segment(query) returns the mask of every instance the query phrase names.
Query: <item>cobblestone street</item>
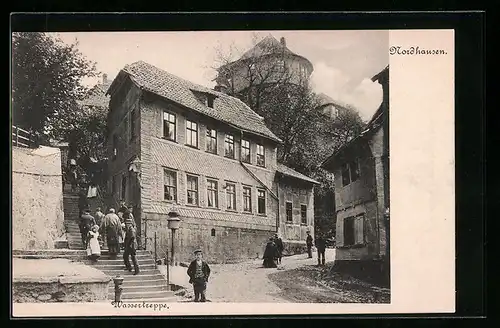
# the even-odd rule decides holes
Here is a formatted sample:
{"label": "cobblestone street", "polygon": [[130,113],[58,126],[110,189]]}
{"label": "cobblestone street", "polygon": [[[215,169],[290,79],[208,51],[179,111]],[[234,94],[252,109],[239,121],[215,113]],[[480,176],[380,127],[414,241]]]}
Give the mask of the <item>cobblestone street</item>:
{"label": "cobblestone street", "polygon": [[[215,264],[211,265],[211,277],[207,289],[207,298],[212,302],[270,302],[274,303],[293,302],[293,300],[287,299],[283,294],[283,289],[277,286],[269,277],[272,274],[296,269],[306,266],[312,266],[316,264],[316,253],[313,253],[313,258],[309,259],[306,254],[297,255],[283,258],[281,266],[277,269],[262,267],[262,260],[255,260],[234,264]],[[326,257],[328,261],[333,261],[335,251],[328,248]]]}

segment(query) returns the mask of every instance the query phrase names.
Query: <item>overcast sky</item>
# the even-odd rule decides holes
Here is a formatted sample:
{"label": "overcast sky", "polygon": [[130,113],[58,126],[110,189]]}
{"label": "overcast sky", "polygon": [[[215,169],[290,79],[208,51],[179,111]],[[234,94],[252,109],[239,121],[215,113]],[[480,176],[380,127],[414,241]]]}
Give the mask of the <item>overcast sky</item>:
{"label": "overcast sky", "polygon": [[[278,39],[285,36],[287,47],[292,51],[310,60],[314,67],[312,82],[315,91],[322,92],[339,101],[353,105],[358,109],[363,119],[368,120],[381,103],[382,91],[379,83],[372,83],[370,79],[388,64],[388,31],[372,31],[222,31],[190,32],[100,32],[56,33],[64,42],[71,43],[77,39],[79,43],[78,49],[89,59],[95,62],[99,71],[106,74],[112,80],[125,65],[142,60],[183,78],[208,87],[213,87],[214,70],[212,68],[217,56],[217,48],[229,51],[231,45],[242,53],[251,47],[255,36],[262,38],[269,34]],[[97,80],[88,80],[87,84],[95,84]]]}

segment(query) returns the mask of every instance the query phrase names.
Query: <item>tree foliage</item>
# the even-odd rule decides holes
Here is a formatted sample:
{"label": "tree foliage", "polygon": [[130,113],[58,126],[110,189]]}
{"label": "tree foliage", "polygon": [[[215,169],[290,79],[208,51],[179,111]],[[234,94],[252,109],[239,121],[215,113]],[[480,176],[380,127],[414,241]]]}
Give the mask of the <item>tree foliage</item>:
{"label": "tree foliage", "polygon": [[[294,71],[285,64],[284,68],[279,62],[280,58],[286,58],[286,53],[274,50],[272,44],[267,45],[258,42],[254,36],[254,45],[260,47],[259,52],[254,52],[254,56],[243,55],[237,56],[238,50],[233,46],[226,52],[222,49],[217,49],[216,69],[218,73],[217,83],[226,84],[228,93],[239,98],[260,115],[264,117],[265,123],[283,142],[278,149],[278,160],[300,172],[318,180],[322,184],[315,193],[320,197],[332,192],[334,188],[333,176],[320,167],[321,163],[338,148],[361,132],[363,123],[357,111],[350,106],[341,111],[337,117],[332,118],[325,114],[324,104],[311,88],[309,83],[308,76],[301,75],[301,72]],[[242,91],[235,87],[234,83],[244,83],[247,87]]]}
{"label": "tree foliage", "polygon": [[91,123],[96,115],[92,112],[82,112],[77,103],[88,95],[88,89],[82,83],[82,78],[97,76],[95,64],[88,60],[78,50],[78,43],[67,44],[58,39],[44,33],[32,32],[26,33],[13,33],[12,38],[12,118],[14,124],[31,132],[36,136],[44,136],[58,139],[79,138],[79,131],[85,123]]}

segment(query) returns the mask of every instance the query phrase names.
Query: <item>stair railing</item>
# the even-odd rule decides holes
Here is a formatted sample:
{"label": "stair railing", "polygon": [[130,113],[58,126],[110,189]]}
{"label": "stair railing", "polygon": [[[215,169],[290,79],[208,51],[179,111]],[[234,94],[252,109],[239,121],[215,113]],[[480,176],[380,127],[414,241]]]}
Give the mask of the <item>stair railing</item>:
{"label": "stair railing", "polygon": [[[154,261],[155,269],[157,269],[159,260],[166,265],[166,275],[167,285],[170,290],[170,270],[169,251],[168,247],[162,247],[158,242],[158,236],[156,231],[153,236],[149,237],[150,236],[145,235],[145,245],[147,245],[147,241],[149,240],[153,246],[153,249],[150,251],[152,256],[154,257]],[[147,219],[145,222],[145,227],[147,227]]]}

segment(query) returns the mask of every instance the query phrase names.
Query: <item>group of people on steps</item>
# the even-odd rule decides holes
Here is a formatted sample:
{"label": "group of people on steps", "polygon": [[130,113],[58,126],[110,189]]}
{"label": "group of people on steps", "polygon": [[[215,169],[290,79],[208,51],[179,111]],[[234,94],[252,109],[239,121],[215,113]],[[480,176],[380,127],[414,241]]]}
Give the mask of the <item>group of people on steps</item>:
{"label": "group of people on steps", "polygon": [[[107,214],[102,213],[101,208],[96,209],[95,217],[91,215],[88,207],[82,210],[79,226],[82,238],[82,242],[87,251],[88,257],[95,263],[101,255],[100,242],[107,244],[109,254],[111,259],[116,259],[118,254],[123,250],[123,259],[126,271],[134,271],[134,275],[138,274],[140,270],[136,256],[136,252],[138,247],[137,240],[137,231],[134,217],[132,213],[133,209],[131,206],[127,206],[123,200],[116,214],[114,208],[110,208]],[[99,231],[103,232],[100,235]]]}

